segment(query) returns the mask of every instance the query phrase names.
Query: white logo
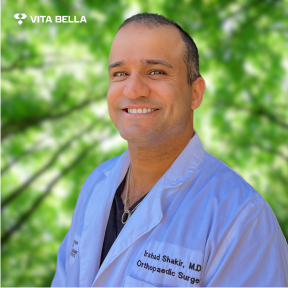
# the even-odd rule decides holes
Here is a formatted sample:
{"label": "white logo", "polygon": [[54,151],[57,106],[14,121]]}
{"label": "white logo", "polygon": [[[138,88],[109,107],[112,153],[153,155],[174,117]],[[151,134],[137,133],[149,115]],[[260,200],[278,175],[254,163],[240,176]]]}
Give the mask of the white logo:
{"label": "white logo", "polygon": [[[74,22],[72,18],[73,17],[67,16],[55,16],[55,23],[83,23],[81,22],[87,23],[85,16],[82,16],[80,20],[79,22],[79,17],[77,22],[77,16],[74,16]],[[31,16],[30,16],[32,23],[49,23],[47,22],[53,23],[51,16],[34,16],[34,18]]]}
{"label": "white logo", "polygon": [[[26,14],[22,13],[16,13],[14,16],[14,18],[19,19],[24,19],[28,16]],[[19,25],[20,25],[24,22],[20,20],[18,21]],[[20,14],[22,17],[19,17]]]}
{"label": "white logo", "polygon": [[[72,16],[55,16],[55,20],[54,23],[87,23],[85,16],[81,16],[81,19],[80,19],[75,16],[73,20]],[[53,23],[51,16],[30,16],[32,23]],[[23,13],[16,13],[14,16],[14,18],[19,19],[23,19],[18,21],[18,22],[20,26],[23,22],[22,20],[28,17],[27,16],[27,15]]]}

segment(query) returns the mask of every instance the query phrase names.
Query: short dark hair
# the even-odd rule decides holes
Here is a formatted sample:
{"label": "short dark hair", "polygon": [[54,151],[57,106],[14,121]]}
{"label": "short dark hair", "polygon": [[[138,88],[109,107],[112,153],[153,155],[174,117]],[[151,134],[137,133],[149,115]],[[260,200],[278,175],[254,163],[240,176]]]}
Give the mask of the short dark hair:
{"label": "short dark hair", "polygon": [[172,26],[176,27],[179,31],[182,39],[186,47],[186,50],[183,56],[183,60],[186,65],[187,69],[187,81],[189,85],[192,85],[192,82],[201,76],[199,72],[199,58],[197,46],[189,34],[185,31],[176,23],[172,21],[161,15],[150,13],[140,13],[142,14],[137,14],[125,20],[119,27],[117,32],[125,26],[133,22],[143,25],[146,27],[151,29],[163,26]]}

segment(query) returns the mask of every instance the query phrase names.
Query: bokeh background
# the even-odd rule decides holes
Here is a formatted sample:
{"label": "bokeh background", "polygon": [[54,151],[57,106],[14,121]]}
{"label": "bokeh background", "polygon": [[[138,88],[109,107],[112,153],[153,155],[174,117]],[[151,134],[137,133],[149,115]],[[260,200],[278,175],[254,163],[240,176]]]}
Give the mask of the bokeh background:
{"label": "bokeh background", "polygon": [[[193,38],[198,46],[200,57],[200,71],[206,82],[207,88],[202,106],[195,112],[195,126],[206,150],[220,159],[241,175],[268,201],[276,215],[286,239],[288,238],[288,112],[288,1],[249,0],[229,1],[205,0],[201,1],[187,0],[111,1],[51,0],[47,1],[1,0],[2,82],[2,160],[1,167],[2,181],[1,210],[2,286],[50,286],[55,271],[58,248],[69,228],[73,212],[81,186],[93,169],[106,160],[122,153],[127,146],[109,120],[106,99],[108,84],[108,57],[111,44],[118,27],[127,17],[143,12],[151,12],[161,14],[180,24]],[[76,16],[79,21],[84,14],[88,23],[55,23],[55,15]],[[51,16],[53,23],[32,23],[30,16]],[[24,13],[28,16],[20,26],[14,17],[14,13]]]}

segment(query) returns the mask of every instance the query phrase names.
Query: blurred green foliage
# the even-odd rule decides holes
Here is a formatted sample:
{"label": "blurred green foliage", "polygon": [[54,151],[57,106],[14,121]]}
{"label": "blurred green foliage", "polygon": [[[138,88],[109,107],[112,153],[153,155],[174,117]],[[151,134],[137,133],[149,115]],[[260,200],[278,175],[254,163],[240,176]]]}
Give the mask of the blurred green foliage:
{"label": "blurred green foliage", "polygon": [[[2,286],[50,286],[56,266],[56,257],[59,246],[69,228],[79,192],[86,178],[94,168],[104,161],[123,152],[126,148],[126,143],[120,139],[115,128],[110,122],[105,98],[108,86],[107,62],[111,43],[119,25],[128,17],[136,13],[149,12],[161,14],[180,24],[193,38],[198,46],[200,58],[200,72],[206,81],[207,87],[203,103],[195,114],[195,126],[207,151],[219,158],[245,178],[271,204],[287,240],[288,236],[288,187],[288,102],[287,98],[288,84],[288,20],[288,1],[248,0],[232,1],[200,0],[108,1],[52,0],[48,1],[2,0],[1,38],[2,44],[2,166],[1,227],[2,243]],[[77,21],[84,15],[88,23],[54,23],[55,15],[77,16]],[[32,23],[30,16],[50,15],[53,23]],[[28,16],[20,26],[14,17],[15,13],[24,13]]]}

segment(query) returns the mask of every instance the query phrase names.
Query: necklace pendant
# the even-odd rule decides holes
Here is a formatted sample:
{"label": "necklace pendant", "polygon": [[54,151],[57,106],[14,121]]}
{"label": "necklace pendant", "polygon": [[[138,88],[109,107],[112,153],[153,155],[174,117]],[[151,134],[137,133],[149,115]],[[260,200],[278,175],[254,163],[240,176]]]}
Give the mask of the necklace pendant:
{"label": "necklace pendant", "polygon": [[122,224],[126,224],[126,223],[130,217],[131,216],[131,212],[129,210],[125,210],[122,215],[122,220],[121,218]]}

